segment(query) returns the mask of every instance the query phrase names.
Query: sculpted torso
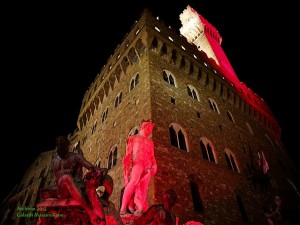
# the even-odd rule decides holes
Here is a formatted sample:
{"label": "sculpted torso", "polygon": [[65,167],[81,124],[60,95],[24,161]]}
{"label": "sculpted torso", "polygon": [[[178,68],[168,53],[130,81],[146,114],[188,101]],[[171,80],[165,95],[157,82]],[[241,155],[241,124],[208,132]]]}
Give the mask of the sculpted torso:
{"label": "sculpted torso", "polygon": [[153,148],[153,142],[147,138],[144,137],[139,135],[134,136],[130,137],[130,141],[132,144],[132,161],[135,163],[143,162],[144,163],[150,163],[154,153]]}
{"label": "sculpted torso", "polygon": [[77,176],[75,177],[81,178],[82,172],[82,167],[80,164],[80,158],[76,155],[71,153],[70,152],[66,158],[67,159],[63,159],[58,156],[54,159],[54,174],[56,178],[56,180],[58,180],[64,175],[68,174],[72,176],[73,177]]}

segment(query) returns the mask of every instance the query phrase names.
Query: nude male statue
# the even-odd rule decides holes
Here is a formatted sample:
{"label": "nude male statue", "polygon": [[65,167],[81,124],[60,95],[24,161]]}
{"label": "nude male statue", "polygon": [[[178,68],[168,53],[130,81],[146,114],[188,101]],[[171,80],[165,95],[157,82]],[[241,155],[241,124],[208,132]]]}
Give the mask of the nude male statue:
{"label": "nude male statue", "polygon": [[68,139],[64,136],[60,136],[56,138],[56,145],[57,155],[54,159],[53,166],[53,170],[57,185],[58,189],[58,198],[66,198],[71,197],[78,201],[85,210],[86,210],[90,217],[93,225],[105,225],[105,218],[104,214],[103,209],[98,199],[96,191],[91,191],[86,193],[89,199],[91,204],[88,202],[84,196],[85,185],[83,179],[83,166],[89,170],[95,170],[99,173],[106,174],[106,171],[96,167],[86,160],[82,155],[75,153],[69,151],[69,147],[70,143]]}
{"label": "nude male statue", "polygon": [[[150,181],[152,176],[157,172],[157,167],[156,160],[154,154],[154,146],[152,140],[148,138],[151,134],[155,124],[150,121],[143,121],[141,124],[140,129],[138,134],[130,136],[127,140],[126,154],[123,159],[124,175],[124,181],[125,187],[122,200],[122,204],[120,210],[120,215],[126,214],[128,207],[130,212],[136,215],[140,215],[148,209],[148,205],[146,200],[147,194],[148,185]],[[131,201],[135,202],[133,206]]]}

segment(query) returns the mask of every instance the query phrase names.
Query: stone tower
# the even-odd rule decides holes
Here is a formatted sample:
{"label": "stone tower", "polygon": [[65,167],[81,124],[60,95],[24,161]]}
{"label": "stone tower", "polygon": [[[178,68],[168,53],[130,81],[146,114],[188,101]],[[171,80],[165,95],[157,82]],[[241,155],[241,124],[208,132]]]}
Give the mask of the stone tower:
{"label": "stone tower", "polygon": [[281,138],[281,129],[265,101],[239,80],[221,47],[221,37],[215,27],[188,5],[180,16],[182,27],[180,31],[172,29],[146,9],[142,13],[140,19],[134,23],[129,33],[123,39],[84,95],[77,122],[77,128],[69,137],[72,144],[72,151],[81,151],[87,160],[100,167],[107,167],[114,181],[114,190],[110,199],[119,208],[124,185],[122,159],[125,154],[127,136],[136,133],[142,120],[150,119],[156,124],[151,138],[154,143],[158,170],[150,184],[147,197],[149,205],[161,202],[163,192],[171,187],[176,191],[178,198],[173,212],[179,219],[179,225],[192,220],[201,222],[206,225],[219,224],[266,224],[264,209],[272,204],[275,196],[279,196],[290,206],[299,205],[299,178],[283,145]]}
{"label": "stone tower", "polygon": [[[292,171],[290,160],[282,144],[280,127],[266,103],[263,99],[240,82],[221,47],[221,37],[213,26],[188,5],[180,16],[182,22],[181,35],[156,18],[147,9],[143,12],[140,19],[132,27],[130,32],[116,49],[85,94],[78,118],[78,130],[70,137],[75,146],[80,147],[88,160],[99,166],[109,168],[109,173],[114,178],[115,188],[111,199],[119,208],[123,184],[122,159],[125,153],[126,141],[127,137],[136,132],[142,120],[150,119],[156,124],[152,137],[155,147],[155,154],[158,164],[158,172],[152,180],[148,192],[149,205],[160,202],[164,191],[169,188],[174,188],[178,195],[178,201],[173,211],[180,219],[180,224],[190,220],[202,221],[206,224],[241,224],[246,221],[252,224],[265,220],[262,208],[273,200],[274,196],[280,194],[288,199],[297,193],[293,189],[295,178],[286,174]],[[187,24],[194,19],[194,27]]]}

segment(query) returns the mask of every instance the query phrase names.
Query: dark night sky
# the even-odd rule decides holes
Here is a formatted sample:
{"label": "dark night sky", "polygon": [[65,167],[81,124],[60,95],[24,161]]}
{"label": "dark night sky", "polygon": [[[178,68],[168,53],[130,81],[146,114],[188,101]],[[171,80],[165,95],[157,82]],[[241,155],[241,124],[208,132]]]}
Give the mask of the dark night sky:
{"label": "dark night sky", "polygon": [[180,25],[179,15],[185,8],[189,4],[216,27],[223,39],[222,46],[238,77],[243,82],[267,102],[282,128],[283,142],[298,166],[300,161],[296,159],[296,130],[299,125],[296,108],[298,91],[294,80],[298,74],[295,57],[299,58],[296,51],[299,47],[297,37],[294,33],[294,26],[298,26],[295,20],[294,12],[297,7],[293,5],[284,5],[280,2],[262,6],[261,1],[203,1],[199,0],[189,1],[174,0],[169,6],[161,5],[163,1],[125,1],[104,3],[100,0],[98,4],[77,3],[63,4],[43,1],[36,4],[22,3],[2,6],[1,46],[2,90],[2,158],[1,169],[2,173],[1,198],[20,180],[26,170],[41,152],[54,149],[55,136],[71,134],[76,127],[76,121],[84,94],[116,47],[130,30],[135,21],[139,19],[144,7],[150,8],[154,16],[159,16],[166,24],[178,29]]}

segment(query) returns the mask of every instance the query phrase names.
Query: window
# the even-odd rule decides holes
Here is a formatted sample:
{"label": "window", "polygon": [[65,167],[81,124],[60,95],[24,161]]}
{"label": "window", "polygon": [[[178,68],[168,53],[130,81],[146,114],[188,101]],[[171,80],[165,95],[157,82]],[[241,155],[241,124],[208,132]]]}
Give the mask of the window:
{"label": "window", "polygon": [[199,101],[196,89],[192,86],[191,85],[187,85],[187,91],[189,96],[198,101]]}
{"label": "window", "polygon": [[176,100],[175,99],[171,97],[171,102],[172,104],[176,104]]}
{"label": "window", "polygon": [[96,167],[101,168],[101,159],[99,157],[95,164]]}
{"label": "window", "polygon": [[194,72],[194,67],[193,63],[191,63],[189,69],[189,75],[191,75],[192,76]]}
{"label": "window", "polygon": [[151,44],[151,49],[152,49],[156,50],[158,46],[158,42],[156,37],[154,37]]}
{"label": "window", "polygon": [[228,168],[232,170],[232,171],[239,172],[237,167],[235,158],[233,154],[229,149],[225,149],[224,154],[225,154],[225,158],[227,163]]}
{"label": "window", "polygon": [[122,92],[120,92],[117,96],[115,100],[115,105],[114,103],[115,108],[118,107],[119,103],[120,104],[122,100]]}
{"label": "window", "polygon": [[215,157],[214,154],[214,150],[213,150],[214,148],[212,144],[209,140],[205,138],[201,138],[200,143],[200,149],[202,153],[203,159],[207,160],[211,162],[216,163]]}
{"label": "window", "polygon": [[110,151],[108,161],[108,170],[109,170],[116,165],[117,161],[117,146],[114,146]]}
{"label": "window", "polygon": [[213,111],[218,113],[219,115],[220,113],[218,107],[216,103],[213,99],[208,99],[209,105],[210,107]]}
{"label": "window", "polygon": [[180,69],[185,69],[185,63],[186,65],[185,60],[185,59],[183,56],[181,59],[180,65]]}
{"label": "window", "polygon": [[103,113],[102,116],[102,123],[103,123],[107,120],[108,112],[108,108],[106,108]]}
{"label": "window", "polygon": [[201,214],[204,210],[203,209],[203,205],[202,200],[200,196],[199,189],[197,183],[196,183],[192,181],[191,180],[190,185],[191,191],[193,203],[195,213],[196,212],[200,212]]}
{"label": "window", "polygon": [[77,153],[83,155],[82,149],[80,147],[80,141],[79,141],[75,143],[71,151],[75,153]]}
{"label": "window", "polygon": [[190,183],[190,187],[192,199],[195,215],[200,216],[204,211],[204,207],[203,202],[201,196],[201,185],[198,185],[202,183],[200,178],[196,175],[194,174],[190,174],[188,177]]}
{"label": "window", "polygon": [[85,135],[82,140],[82,146],[84,146],[86,144],[87,140],[87,135]]}
{"label": "window", "polygon": [[123,69],[124,72],[125,70],[125,73],[129,65],[129,61],[127,57],[124,57],[121,63],[121,65]]}
{"label": "window", "polygon": [[130,131],[128,135],[128,137],[134,135],[138,134],[139,132],[139,126],[134,126],[136,127],[133,127]]}
{"label": "window", "polygon": [[136,53],[134,48],[131,48],[128,54],[129,59],[133,64],[137,63],[138,59],[138,57]]}
{"label": "window", "polygon": [[175,87],[176,87],[174,78],[171,72],[167,71],[168,70],[163,70],[163,77],[164,81],[165,81],[171,85]]}
{"label": "window", "polygon": [[271,146],[274,151],[275,147],[275,146],[272,140],[269,136],[270,135],[265,134],[266,139],[267,139]]}
{"label": "window", "polygon": [[185,141],[185,136],[182,129],[179,125],[175,124],[171,124],[169,128],[169,132],[170,136],[171,145],[181,149],[187,151],[186,140]]}
{"label": "window", "polygon": [[200,80],[202,79],[202,72],[201,68],[199,68],[197,76],[197,79]]}
{"label": "window", "polygon": [[163,43],[163,46],[162,46],[160,55],[164,57],[167,56],[167,48],[165,43]]}
{"label": "window", "polygon": [[240,195],[236,195],[236,199],[238,204],[241,215],[244,222],[248,222],[248,217],[243,203],[242,199]]}
{"label": "window", "polygon": [[177,54],[176,50],[172,50],[171,55],[171,61],[175,66],[177,59]]}
{"label": "window", "polygon": [[246,125],[250,134],[254,135],[253,131],[249,123],[246,122]]}
{"label": "window", "polygon": [[139,56],[142,56],[144,53],[146,48],[141,39],[140,38],[137,42],[135,48],[136,46],[136,51],[138,52]]}
{"label": "window", "polygon": [[228,119],[232,122],[234,122],[234,120],[232,114],[228,111],[226,112],[227,114]]}
{"label": "window", "polygon": [[136,86],[139,82],[139,74],[137,74],[131,79],[130,86],[130,92],[135,86],[136,88]]}
{"label": "window", "polygon": [[93,125],[91,130],[91,134],[94,134],[96,130],[97,126],[97,121],[95,121]]}
{"label": "window", "polygon": [[217,87],[217,84],[215,79],[214,78],[213,83],[212,90],[215,91]]}

